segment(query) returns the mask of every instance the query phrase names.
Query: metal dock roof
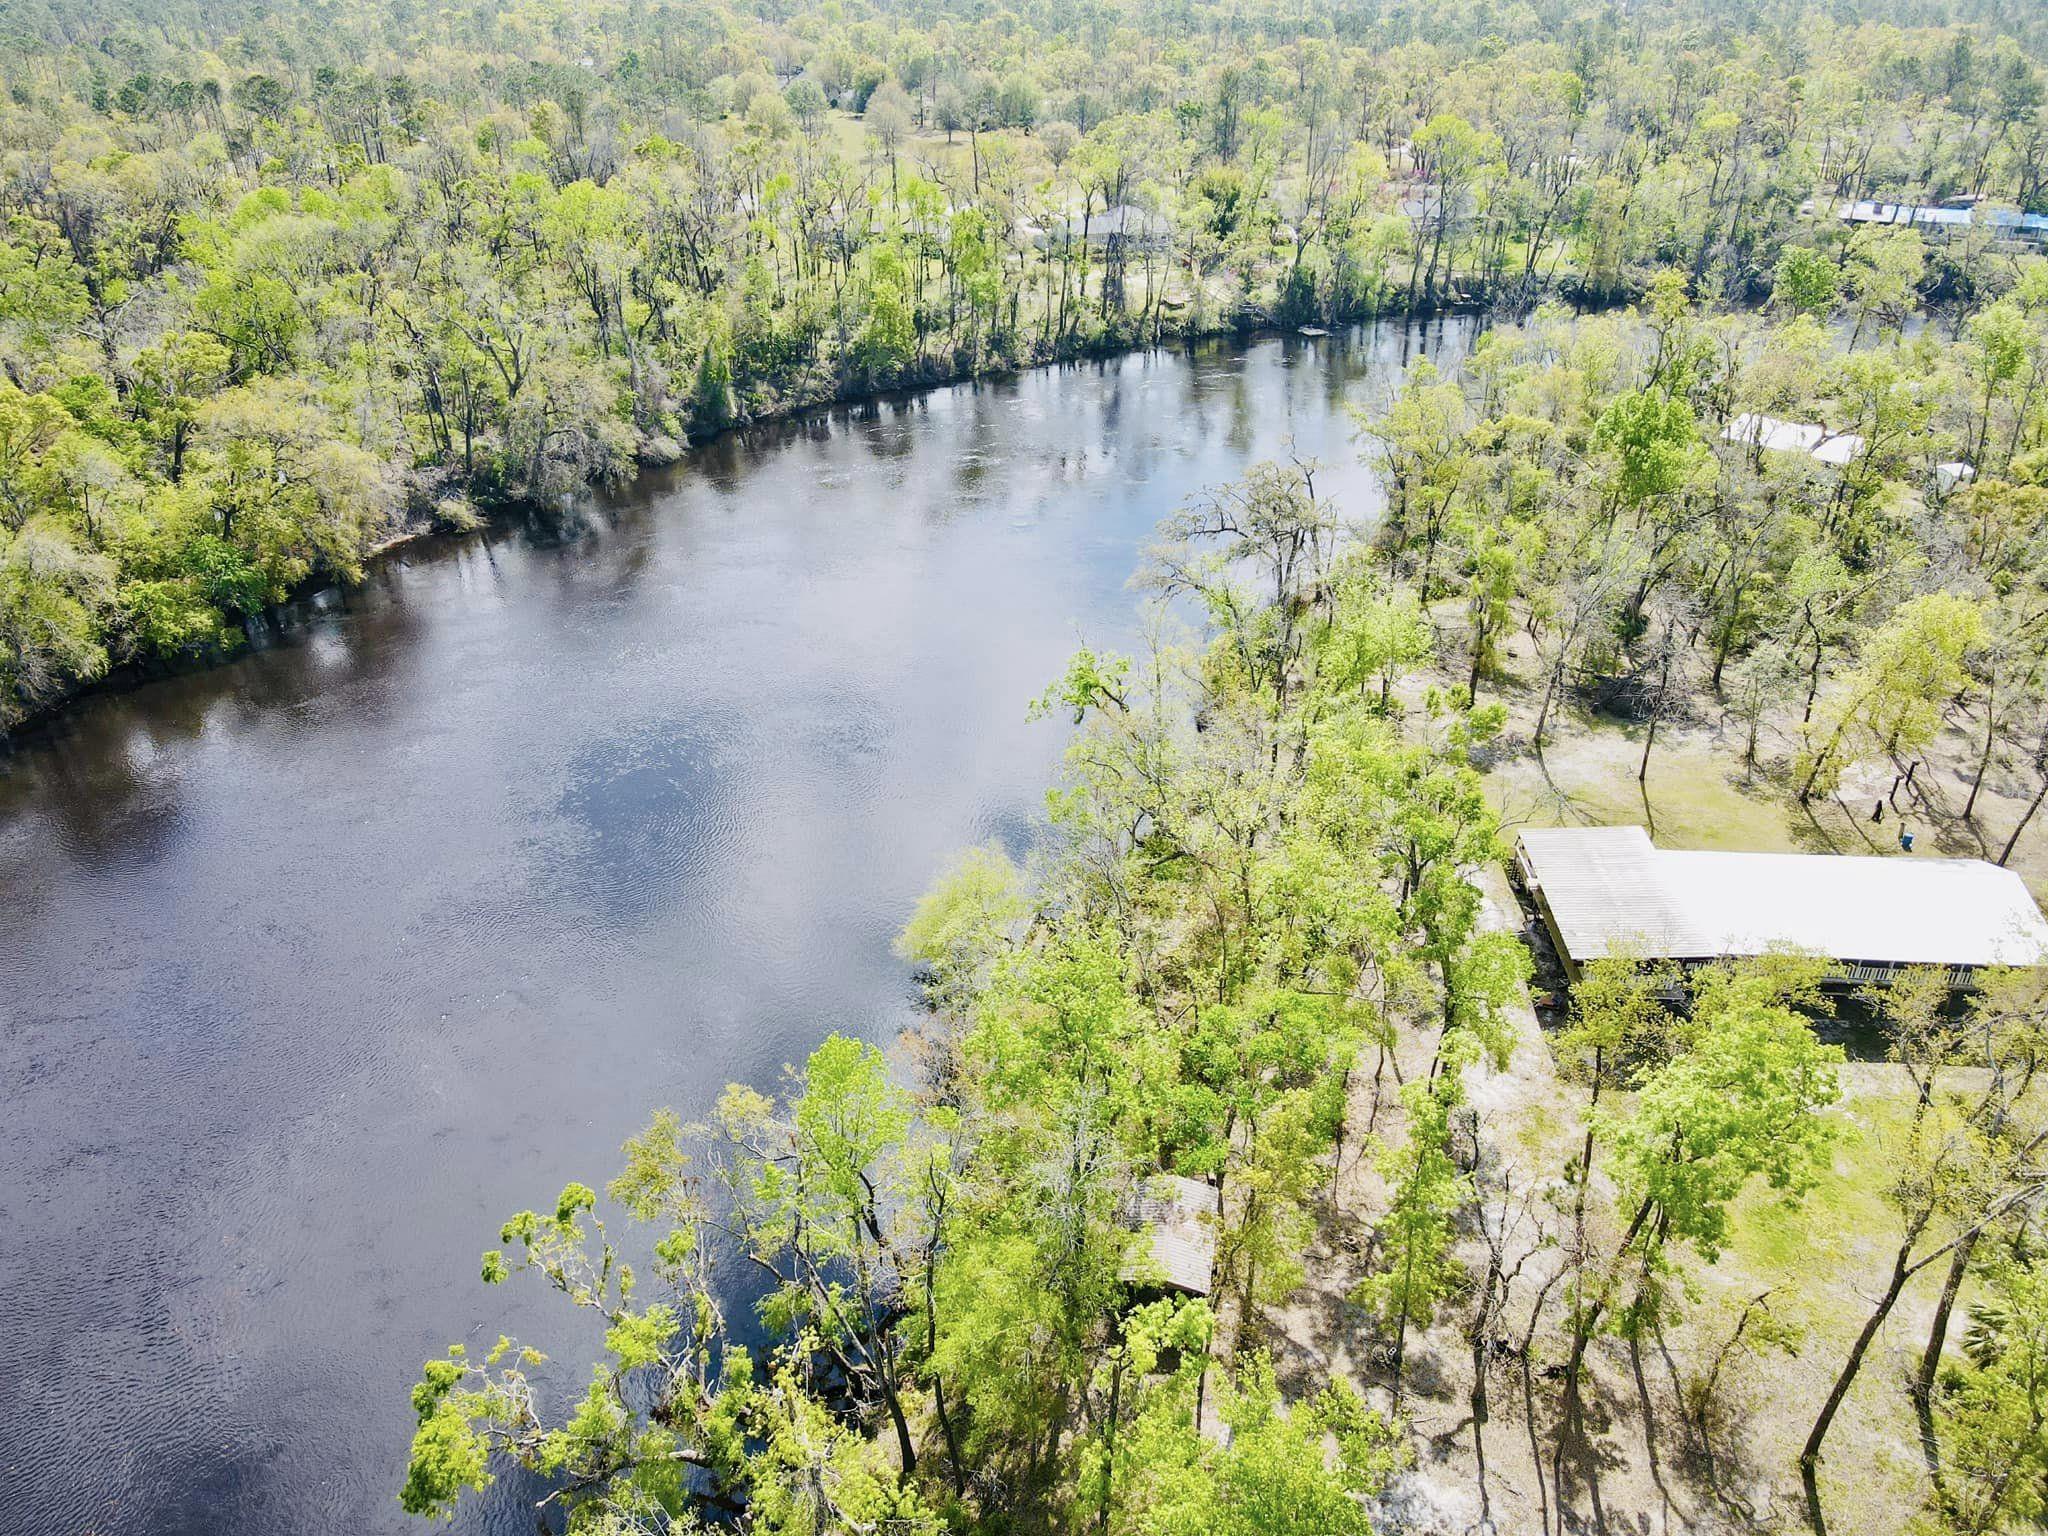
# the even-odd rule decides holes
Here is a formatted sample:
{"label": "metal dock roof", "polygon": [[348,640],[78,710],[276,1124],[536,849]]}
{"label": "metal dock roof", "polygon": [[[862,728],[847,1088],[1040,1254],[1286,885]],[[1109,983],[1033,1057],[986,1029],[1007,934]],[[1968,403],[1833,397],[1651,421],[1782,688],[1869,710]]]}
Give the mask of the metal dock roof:
{"label": "metal dock roof", "polygon": [[1838,960],[1897,965],[1993,966],[2041,963],[2048,955],[2048,924],[2018,874],[1980,860],[1665,850],[1656,848],[1640,826],[1524,830],[1519,838],[1524,864],[1574,962],[1622,951],[1648,959],[1694,959],[1754,955],[1785,947]]}
{"label": "metal dock roof", "polygon": [[1160,1278],[1172,1289],[1195,1295],[1208,1295],[1213,1281],[1216,1257],[1216,1233],[1212,1223],[1216,1194],[1211,1185],[1181,1175],[1157,1174],[1142,1181],[1129,1224],[1147,1235],[1147,1263],[1125,1266],[1124,1279],[1144,1283]]}

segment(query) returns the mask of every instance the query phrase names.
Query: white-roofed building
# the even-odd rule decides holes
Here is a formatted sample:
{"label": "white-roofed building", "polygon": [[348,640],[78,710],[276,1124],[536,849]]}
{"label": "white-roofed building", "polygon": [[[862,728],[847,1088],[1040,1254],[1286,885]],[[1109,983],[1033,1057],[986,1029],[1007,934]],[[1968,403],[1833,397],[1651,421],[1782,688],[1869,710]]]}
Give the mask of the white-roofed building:
{"label": "white-roofed building", "polygon": [[1977,199],[1966,198],[1935,206],[1867,200],[1841,203],[1837,213],[1845,223],[1909,226],[1930,234],[1947,236],[1972,228],[1981,219],[1995,238],[2038,246],[2048,242],[2048,214],[1995,206],[1977,207]]}
{"label": "white-roofed building", "polygon": [[1144,1288],[1156,1286],[1190,1295],[1207,1295],[1212,1287],[1216,1258],[1215,1189],[1206,1183],[1180,1175],[1155,1174],[1142,1181],[1127,1216],[1128,1227],[1147,1236],[1141,1257],[1124,1268],[1123,1279]]}
{"label": "white-roofed building", "polygon": [[1775,452],[1799,453],[1838,468],[1847,466],[1862,450],[1866,442],[1860,434],[1831,432],[1823,425],[1783,420],[1758,413],[1742,413],[1732,420],[1722,434],[1723,441]]}
{"label": "white-roofed building", "polygon": [[[1741,413],[1731,420],[1720,436],[1724,442],[1761,451],[1801,455],[1836,469],[1846,469],[1865,450],[1866,438],[1853,432],[1833,432],[1824,425],[1786,420],[1758,413]],[[1966,462],[1952,461],[1935,465],[1932,482],[1935,495],[1946,496],[1975,475],[1974,468]]]}
{"label": "white-roofed building", "polygon": [[1116,249],[1129,253],[1158,253],[1169,249],[1173,226],[1163,217],[1133,205],[1120,204],[1043,225],[1028,223],[1020,225],[1020,233],[1037,248],[1058,250],[1082,242],[1095,249]]}
{"label": "white-roofed building", "polygon": [[1858,434],[1845,433],[1825,436],[1812,451],[1813,458],[1832,467],[1845,468],[1863,449],[1865,440]]}
{"label": "white-roofed building", "polygon": [[1786,949],[1837,961],[1833,982],[1850,986],[1881,982],[1905,966],[1947,967],[1956,986],[1968,987],[1977,969],[2048,962],[2048,924],[2018,874],[1981,860],[1668,850],[1656,848],[1641,826],[1525,830],[1517,840],[1518,869],[1568,972],[1575,979],[1585,961],[1612,954],[1693,965]]}
{"label": "white-roofed building", "polygon": [[1812,453],[1826,436],[1825,429],[1819,425],[1788,421],[1756,413],[1742,413],[1734,418],[1722,434],[1724,441],[1776,451]]}

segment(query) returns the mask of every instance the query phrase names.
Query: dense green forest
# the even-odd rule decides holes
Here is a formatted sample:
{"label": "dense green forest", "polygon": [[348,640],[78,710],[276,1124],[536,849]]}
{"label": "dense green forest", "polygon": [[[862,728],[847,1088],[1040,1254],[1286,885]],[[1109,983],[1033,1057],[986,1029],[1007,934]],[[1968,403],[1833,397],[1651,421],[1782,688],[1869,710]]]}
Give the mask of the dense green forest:
{"label": "dense green forest", "polygon": [[[1364,1533],[1414,1497],[1545,1533],[1658,1500],[1672,1529],[2026,1530],[2048,1510],[2043,980],[1998,975],[1956,1011],[1940,978],[1911,976],[1874,999],[1889,1060],[1855,1063],[1813,1031],[1823,962],[1790,955],[1679,978],[1601,963],[1539,1036],[1501,864],[1506,773],[1567,774],[1569,745],[1621,720],[1636,785],[1707,715],[1738,747],[1745,815],[1801,817],[1823,838],[1874,800],[2011,861],[2048,790],[2048,258],[2019,215],[2048,211],[2048,14],[2032,0],[1595,4],[485,5],[1,6],[0,730],[108,673],[216,656],[306,582],[356,578],[380,545],[512,507],[559,509],[706,434],[824,400],[1203,335],[1475,308],[1489,324],[1458,364],[1419,361],[1357,420],[1387,505],[1369,527],[1318,492],[1316,464],[1267,464],[1178,513],[1145,567],[1161,618],[1142,655],[1079,654],[1037,706],[1075,739],[1029,867],[977,849],[911,913],[901,941],[930,1009],[901,1055],[833,1035],[776,1096],[737,1086],[696,1126],[665,1115],[628,1143],[620,1176],[508,1220],[482,1279],[539,1281],[592,1315],[596,1362],[545,1361],[508,1339],[427,1364],[403,1505],[438,1516],[522,1468],[550,1525],[621,1536],[727,1520],[760,1532]],[[1136,1211],[1159,1172],[1202,1181],[1217,1267],[1207,1296],[1162,1295]],[[1947,219],[1902,227],[1846,214],[1862,198],[1939,206]]]}
{"label": "dense green forest", "polygon": [[868,7],[107,5],[10,3],[0,15],[7,97],[0,113],[0,730],[120,664],[166,665],[231,649],[254,618],[309,580],[354,577],[381,542],[515,502],[548,505],[676,453],[693,436],[811,402],[1221,329],[1345,322],[1396,310],[1627,301],[1669,268],[1708,306],[1767,300],[1786,248],[1819,254],[1859,319],[1894,323],[1919,300],[1960,316],[1996,288],[1982,240],[1939,245],[1921,262],[1846,248],[1834,201],[1870,195],[2043,207],[2048,166],[2038,6],[1585,5]]}

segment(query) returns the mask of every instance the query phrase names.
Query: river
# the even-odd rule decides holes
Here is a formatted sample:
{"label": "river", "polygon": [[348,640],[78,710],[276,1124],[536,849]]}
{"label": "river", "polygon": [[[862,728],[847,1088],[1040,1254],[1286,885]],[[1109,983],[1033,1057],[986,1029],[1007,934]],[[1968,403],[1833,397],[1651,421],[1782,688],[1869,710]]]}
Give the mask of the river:
{"label": "river", "polygon": [[[405,1531],[395,1496],[411,1424],[405,1395],[426,1355],[509,1328],[581,1367],[597,1341],[534,1283],[483,1288],[476,1260],[508,1213],[614,1171],[617,1145],[663,1103],[699,1115],[728,1079],[769,1087],[833,1028],[886,1042],[910,1019],[914,995],[889,943],[919,893],[964,845],[1032,839],[1066,731],[1025,711],[1076,645],[1129,646],[1141,629],[1130,578],[1157,521],[1198,490],[1289,451],[1327,466],[1318,484],[1359,517],[1375,504],[1346,406],[1383,399],[1409,355],[1465,346],[1469,321],[1139,355],[935,391],[731,435],[596,507],[572,537],[510,530],[414,546],[381,563],[362,587],[302,604],[272,643],[219,668],[87,700],[0,763],[0,1525],[36,1536]],[[520,1489],[506,1482],[468,1510],[460,1529],[531,1532]]]}

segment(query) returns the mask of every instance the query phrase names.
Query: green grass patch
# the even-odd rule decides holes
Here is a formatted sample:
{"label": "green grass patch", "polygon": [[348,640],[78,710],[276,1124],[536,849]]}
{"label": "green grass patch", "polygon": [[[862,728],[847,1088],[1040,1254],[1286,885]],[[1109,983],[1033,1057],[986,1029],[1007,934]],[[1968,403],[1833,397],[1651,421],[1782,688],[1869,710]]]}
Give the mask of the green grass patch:
{"label": "green grass patch", "polygon": [[[1830,1167],[1797,1203],[1761,1185],[1746,1191],[1737,1204],[1733,1258],[1760,1278],[1805,1288],[1839,1286],[1844,1274],[1868,1268],[1874,1246],[1889,1245],[1898,1221],[1884,1194],[1890,1151],[1911,1109],[1908,1096],[1887,1091],[1856,1093],[1829,1115],[1838,1127]],[[1873,1072],[1881,1069],[1850,1067],[1844,1073]]]}

